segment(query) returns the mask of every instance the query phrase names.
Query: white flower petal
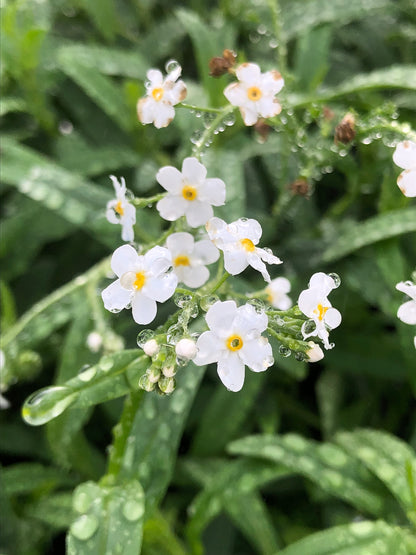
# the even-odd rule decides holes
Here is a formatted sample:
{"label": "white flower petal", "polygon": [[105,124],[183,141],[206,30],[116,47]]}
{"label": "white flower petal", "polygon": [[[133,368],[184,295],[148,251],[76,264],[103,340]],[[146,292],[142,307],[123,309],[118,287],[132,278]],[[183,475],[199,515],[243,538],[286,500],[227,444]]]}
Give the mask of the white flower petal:
{"label": "white flower petal", "polygon": [[237,314],[233,323],[233,332],[252,339],[259,336],[264,331],[265,331],[268,325],[268,318],[265,312],[257,313],[254,307],[249,304],[241,305],[237,310]]}
{"label": "white flower petal", "polygon": [[132,300],[132,312],[133,318],[136,323],[144,325],[149,323],[154,320],[157,312],[157,306],[155,301],[147,297],[143,293],[137,292],[134,296]]}
{"label": "white flower petal", "polygon": [[198,193],[198,199],[202,201],[208,202],[214,206],[219,206],[224,205],[225,201],[226,193],[226,188],[225,184],[221,179],[217,178],[209,178],[204,181],[199,188]]}
{"label": "white flower petal", "polygon": [[397,180],[397,184],[403,194],[407,197],[416,197],[416,169],[413,169],[404,171],[400,174]]}
{"label": "white flower petal", "polygon": [[267,291],[271,293],[269,294],[277,293],[281,293],[285,294],[290,292],[291,290],[291,284],[289,280],[287,278],[283,277],[279,277],[274,279],[273,279],[267,288]]}
{"label": "white flower petal", "polygon": [[185,232],[172,233],[167,239],[166,245],[169,250],[172,254],[172,258],[180,254],[185,254],[189,255],[193,252],[194,248],[194,240],[193,236],[189,233]]}
{"label": "white flower petal", "polygon": [[175,83],[175,85],[169,91],[169,98],[170,102],[174,105],[182,101],[186,98],[187,92],[187,88],[184,82],[182,80]]}
{"label": "white flower petal", "polygon": [[149,69],[146,75],[147,79],[151,82],[151,88],[158,87],[162,86],[163,82],[163,76],[160,70],[154,69]]}
{"label": "white flower petal", "polygon": [[185,214],[187,208],[188,202],[182,197],[169,194],[162,199],[158,201],[156,207],[159,212],[161,217],[169,221],[174,221],[178,219]]}
{"label": "white flower petal", "polygon": [[141,258],[133,247],[129,245],[122,245],[114,251],[111,261],[111,267],[114,273],[119,277],[125,273],[129,271],[134,271],[136,267],[140,264],[140,260]]}
{"label": "white flower petal", "polygon": [[196,185],[202,183],[205,179],[207,172],[205,166],[198,161],[196,157],[189,157],[184,159],[182,166],[182,174],[185,181],[192,185]]}
{"label": "white flower petal", "polygon": [[258,113],[254,106],[252,107],[244,106],[240,106],[240,112],[242,116],[244,122],[246,126],[251,126],[256,124],[258,120]]}
{"label": "white flower petal", "polygon": [[196,200],[192,201],[185,201],[188,205],[186,208],[185,214],[187,222],[190,227],[198,227],[206,224],[209,219],[213,217],[213,210],[211,205],[207,203]]}
{"label": "white flower petal", "polygon": [[175,115],[175,111],[171,104],[164,102],[160,102],[157,111],[155,111],[154,126],[159,129],[166,127],[170,124],[173,119]]}
{"label": "white flower petal", "polygon": [[396,285],[396,289],[406,294],[414,300],[416,300],[416,284],[414,284],[410,281],[405,281],[407,282],[400,282]]}
{"label": "white flower petal", "polygon": [[271,364],[270,364],[272,356],[272,349],[270,343],[264,338],[256,339],[244,342],[243,348],[238,352],[241,359],[249,368],[255,372],[261,372],[266,370]]}
{"label": "white flower petal", "polygon": [[176,195],[181,193],[183,186],[183,180],[181,172],[177,168],[170,166],[166,166],[161,168],[160,168],[156,175],[156,179],[161,186],[168,192]]}
{"label": "white flower petal", "polygon": [[206,321],[209,328],[214,331],[219,337],[223,338],[228,337],[235,317],[237,316],[237,307],[235,301],[230,300],[222,302],[218,301],[211,306],[207,312],[206,317]]}
{"label": "white flower petal", "polygon": [[237,239],[242,239],[246,238],[251,240],[254,245],[258,244],[262,234],[262,229],[260,224],[257,220],[253,219],[247,219],[241,218],[231,223],[228,227],[231,233],[235,234]]}
{"label": "white flower petal", "polygon": [[217,371],[222,383],[231,391],[236,392],[241,390],[244,384],[245,372],[244,364],[236,353],[228,353],[218,361]]}
{"label": "white flower petal", "polygon": [[256,254],[261,257],[261,259],[269,264],[279,264],[283,263],[283,261],[272,253],[272,252],[262,248],[256,248]]}
{"label": "white flower petal", "polygon": [[[232,275],[238,275],[247,268],[248,264],[247,257],[244,251],[240,251],[234,250],[235,251],[228,250],[224,250],[224,266],[226,271]],[[221,249],[222,248],[220,244],[216,245]]]}
{"label": "white flower petal", "polygon": [[146,280],[145,284],[142,290],[144,295],[156,301],[160,302],[164,302],[170,298],[173,295],[178,283],[178,279],[175,273],[171,271],[171,273],[162,275],[161,277],[152,277]]}
{"label": "white flower petal", "polygon": [[214,332],[210,331],[206,331],[200,335],[197,341],[196,345],[198,350],[195,358],[194,359],[194,363],[199,366],[201,366],[212,363],[217,361],[224,347],[224,343]]}
{"label": "white flower petal", "polygon": [[219,251],[215,245],[209,240],[202,240],[197,242],[196,241],[193,252],[194,257],[204,264],[209,264],[213,263],[217,261],[219,257]]}
{"label": "white flower petal", "polygon": [[323,291],[323,295],[326,296],[336,287],[336,285],[332,277],[322,272],[319,272],[312,275],[309,282],[309,288],[320,289]]}
{"label": "white flower petal", "polygon": [[272,95],[276,95],[283,88],[284,84],[284,80],[279,72],[275,70],[266,72],[263,76],[262,83],[262,89],[265,94]]}
{"label": "white flower petal", "polygon": [[261,80],[261,73],[260,68],[257,64],[251,63],[242,63],[236,70],[236,75],[238,79],[248,86],[255,85]]}
{"label": "white flower petal", "polygon": [[150,97],[145,97],[138,100],[137,106],[137,113],[139,121],[144,124],[148,124],[153,123],[155,116],[155,112],[157,108],[154,100]]}
{"label": "white flower petal", "polygon": [[183,268],[183,276],[181,280],[187,287],[196,288],[200,287],[208,281],[210,274],[208,269],[204,266],[200,266],[192,267],[193,266]]}
{"label": "white flower petal", "polygon": [[273,97],[266,97],[266,96],[259,100],[256,104],[256,108],[258,113],[261,117],[266,118],[272,117],[280,113],[280,104],[275,102],[274,101]]}
{"label": "white flower petal", "polygon": [[124,223],[122,223],[122,240],[127,242],[131,242],[134,241],[134,230],[133,225],[131,221],[124,221]]}
{"label": "white flower petal", "polygon": [[124,289],[121,285],[118,279],[102,291],[101,295],[104,303],[104,307],[108,310],[112,311],[114,310],[118,311],[123,309],[129,304],[131,296],[131,291]]}
{"label": "white flower petal", "polygon": [[236,106],[240,106],[246,103],[247,99],[247,93],[245,88],[239,82],[234,82],[227,86],[225,90],[224,89],[224,94],[227,99],[231,105]]}
{"label": "white flower petal", "polygon": [[150,270],[150,272],[153,276],[157,276],[167,271],[172,264],[172,259],[170,251],[166,248],[158,246],[155,246],[146,253],[143,258],[146,270]]}
{"label": "white flower petal", "polygon": [[326,312],[324,317],[324,321],[327,326],[331,329],[333,329],[339,326],[341,322],[342,318],[342,317],[340,313],[337,309],[333,308],[329,308]]}
{"label": "white flower petal", "polygon": [[324,307],[330,307],[331,305],[329,301],[324,296],[322,290],[315,288],[311,289],[307,289],[301,292],[299,296],[298,303],[299,308],[306,316],[311,317],[315,317],[314,311],[320,303]]}
{"label": "white flower petal", "polygon": [[416,169],[416,143],[410,140],[406,140],[399,143],[396,148],[393,154],[393,160],[395,164],[401,168],[406,170],[411,169]]}
{"label": "white flower petal", "polygon": [[[271,280],[270,276],[267,270],[266,266],[257,253],[258,252],[254,252],[252,253],[248,253],[247,258],[247,260],[250,266],[259,271],[262,275],[266,282],[270,282]],[[257,250],[255,251],[259,250],[261,249],[255,249]]]}
{"label": "white flower petal", "polygon": [[400,306],[397,313],[397,317],[403,322],[410,325],[416,325],[416,301],[412,300],[407,302],[406,302]]}
{"label": "white flower petal", "polygon": [[115,224],[119,224],[120,222],[120,217],[115,213],[114,209],[118,202],[117,200],[112,200],[107,203],[106,212],[106,218],[109,223]]}

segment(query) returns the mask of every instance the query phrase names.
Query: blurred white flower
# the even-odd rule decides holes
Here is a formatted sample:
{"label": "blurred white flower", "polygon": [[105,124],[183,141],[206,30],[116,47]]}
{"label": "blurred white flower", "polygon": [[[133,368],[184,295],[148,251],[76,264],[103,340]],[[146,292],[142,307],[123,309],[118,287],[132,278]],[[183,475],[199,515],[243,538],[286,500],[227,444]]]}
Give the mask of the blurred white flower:
{"label": "blurred white flower", "polygon": [[315,326],[312,330],[307,330],[310,326],[310,321],[306,322],[302,327],[303,339],[313,336],[318,336],[323,341],[325,349],[330,349],[333,347],[328,340],[329,336],[328,331],[339,326],[342,318],[340,313],[337,309],[333,308],[327,296],[331,290],[337,287],[337,285],[330,275],[320,272],[313,275],[309,283],[309,288],[301,292],[298,301],[299,309],[314,322]]}
{"label": "blurred white flower", "polygon": [[250,126],[255,124],[259,117],[268,118],[277,115],[281,112],[281,106],[275,96],[284,87],[284,81],[280,73],[274,70],[262,74],[259,65],[252,63],[245,63],[236,68],[236,75],[239,81],[228,85],[224,91],[224,95],[231,104],[239,107],[245,125]]}
{"label": "blurred white flower", "polygon": [[283,277],[279,277],[272,280],[268,286],[266,287],[265,291],[268,296],[268,300],[271,305],[275,308],[281,310],[288,310],[293,304],[291,299],[287,294],[291,291],[291,286],[290,282],[287,278]]}
{"label": "blurred white flower", "polygon": [[397,180],[397,185],[405,196],[410,197],[416,197],[416,143],[410,140],[406,140],[398,144],[393,155],[393,160],[395,164],[404,170],[399,176]]}
{"label": "blurred white flower", "polygon": [[136,222],[136,208],[130,203],[126,197],[126,186],[124,178],[120,178],[120,183],[115,176],[110,176],[116,193],[116,198],[107,203],[106,217],[109,222],[113,224],[121,224],[122,228],[122,240],[129,242],[134,240],[134,231],[133,227]]}
{"label": "blurred white flower", "polygon": [[400,282],[396,285],[396,289],[408,295],[411,299],[400,306],[397,313],[397,317],[403,322],[410,325],[416,325],[416,285],[410,281]]}
{"label": "blurred white flower", "polygon": [[170,235],[167,239],[166,245],[172,256],[173,270],[177,276],[179,281],[183,283],[188,287],[195,288],[202,286],[209,278],[209,271],[205,265],[215,262],[219,257],[219,251],[209,239],[196,242],[191,234],[184,232],[178,232]]}
{"label": "blurred white flower", "polygon": [[245,365],[255,372],[260,372],[264,371],[273,364],[272,349],[267,339],[260,334],[267,329],[268,319],[265,313],[258,314],[252,305],[247,304],[237,308],[236,303],[231,301],[218,301],[211,306],[206,315],[206,320],[209,330],[201,334],[197,341],[198,352],[193,362],[200,366],[215,362],[217,362],[217,372],[224,385],[231,391],[240,391],[243,385],[245,374]]}
{"label": "blurred white flower", "polygon": [[249,265],[260,272],[266,281],[270,282],[270,276],[266,268],[265,262],[269,264],[279,264],[283,262],[268,249],[265,249],[256,247],[262,234],[262,229],[260,223],[253,219],[242,218],[227,225],[222,219],[214,217],[207,222],[206,227],[209,237],[218,248],[224,252],[224,269],[232,275],[236,275],[242,272]]}
{"label": "blurred white flower", "polygon": [[177,277],[173,272],[167,273],[172,264],[171,255],[168,249],[158,246],[154,247],[144,255],[139,255],[131,245],[123,245],[114,251],[111,262],[111,267],[118,279],[101,292],[105,308],[113,312],[118,312],[123,309],[131,306],[133,318],[138,324],[148,324],[155,318],[157,310],[156,302],[164,302],[173,295],[178,281]]}
{"label": "blurred white flower", "polygon": [[138,117],[141,123],[146,124],[154,123],[156,128],[162,128],[168,126],[173,119],[175,114],[174,106],[186,98],[187,91],[185,83],[181,80],[177,81],[181,73],[181,68],[178,64],[164,79],[162,72],[156,69],[150,69],[147,73],[146,91],[147,95],[139,100],[137,106],[137,111]]}
{"label": "blurred white flower", "polygon": [[103,344],[103,339],[102,335],[98,332],[94,331],[89,333],[86,340],[86,344],[90,351],[95,353],[99,351],[101,348]]}
{"label": "blurred white flower", "polygon": [[177,356],[183,359],[188,360],[193,360],[197,353],[197,347],[195,342],[191,339],[187,338],[183,338],[176,344],[175,349]]}
{"label": "blurred white flower", "polygon": [[168,191],[167,195],[157,203],[157,209],[163,219],[174,221],[185,215],[189,227],[197,227],[205,224],[213,215],[213,206],[222,206],[225,202],[225,184],[220,178],[206,178],[207,170],[195,157],[188,157],[183,161],[182,172],[171,166],[162,167],[156,175],[156,179],[164,189]]}

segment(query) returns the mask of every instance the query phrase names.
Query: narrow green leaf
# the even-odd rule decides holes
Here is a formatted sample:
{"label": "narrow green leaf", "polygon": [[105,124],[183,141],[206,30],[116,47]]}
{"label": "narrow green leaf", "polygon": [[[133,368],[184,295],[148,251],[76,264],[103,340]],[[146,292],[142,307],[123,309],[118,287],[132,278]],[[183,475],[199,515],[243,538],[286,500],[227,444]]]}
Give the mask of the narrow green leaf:
{"label": "narrow green leaf", "polygon": [[414,501],[407,477],[407,466],[413,467],[413,474],[416,475],[416,453],[410,446],[398,438],[381,431],[363,429],[352,432],[339,432],[334,439],[346,450],[362,461],[384,484],[397,498],[407,511],[416,511]]}
{"label": "narrow green leaf", "polygon": [[117,32],[119,25],[119,20],[116,9],[115,3],[111,0],[102,0],[98,3],[93,0],[80,0],[80,4],[87,12],[90,16],[96,27],[106,40],[113,40]]}
{"label": "narrow green leaf", "polygon": [[4,280],[0,280],[0,288],[1,310],[1,326],[3,333],[15,323],[16,319],[16,309],[14,300],[13,295],[11,290],[8,286]]}
{"label": "narrow green leaf", "polygon": [[383,521],[369,522],[371,521],[364,521],[345,525],[337,526],[324,531],[313,534],[291,545],[279,552],[279,555],[361,555],[384,555],[387,553],[398,555],[407,555],[408,553],[404,540],[398,528],[393,528]]}
{"label": "narrow green leaf", "polygon": [[361,223],[356,223],[338,237],[334,239],[329,247],[324,252],[322,258],[323,262],[331,262],[338,260],[363,247],[377,242],[381,240],[407,233],[416,231],[416,207],[409,207],[404,209],[381,214],[373,217]]}
{"label": "narrow green leaf", "polygon": [[0,106],[0,116],[3,116],[11,112],[22,112],[27,111],[27,107],[26,103],[23,99],[16,97],[3,97]]}
{"label": "narrow green leaf", "polygon": [[295,64],[294,72],[296,76],[298,88],[304,91],[313,91],[317,86],[321,84],[329,68],[329,58],[332,33],[332,28],[327,25],[313,29],[309,32],[300,36],[297,44]]}
{"label": "narrow green leaf", "polygon": [[113,487],[101,487],[93,482],[87,482],[81,485],[75,490],[73,498],[73,508],[80,516],[73,521],[67,536],[67,555],[97,555],[112,555],[116,554],[131,555],[138,555],[141,550],[145,498],[142,487],[137,480],[131,480]]}
{"label": "narrow green leaf", "polygon": [[58,487],[66,486],[70,486],[74,484],[74,480],[64,472],[54,467],[48,467],[38,463],[19,463],[3,468],[2,472],[4,483],[4,488],[6,495],[10,496],[26,494],[33,492],[46,493]]}
{"label": "narrow green leaf", "polygon": [[300,473],[311,480],[325,491],[350,503],[360,509],[377,516],[383,516],[389,508],[392,500],[386,495],[386,491],[380,484],[362,464],[337,446],[328,443],[321,445],[311,440],[307,440],[295,434],[288,434],[284,436],[250,436],[236,441],[230,444],[229,451],[233,454],[239,454],[263,458],[277,462],[296,472]]}
{"label": "narrow green leaf", "polygon": [[57,530],[66,530],[74,519],[74,512],[72,508],[72,493],[61,492],[41,497],[40,499],[33,503],[25,505],[24,510],[24,516],[32,520],[39,521]]}

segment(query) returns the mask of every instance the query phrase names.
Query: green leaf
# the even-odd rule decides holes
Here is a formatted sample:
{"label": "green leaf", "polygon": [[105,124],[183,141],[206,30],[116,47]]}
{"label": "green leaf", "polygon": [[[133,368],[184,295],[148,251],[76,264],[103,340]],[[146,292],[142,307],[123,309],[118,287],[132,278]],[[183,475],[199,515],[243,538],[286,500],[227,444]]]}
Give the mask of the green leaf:
{"label": "green leaf", "polygon": [[105,38],[110,41],[114,39],[119,27],[119,20],[115,3],[111,0],[101,0],[98,4],[93,0],[80,0],[80,4],[87,12],[90,16],[96,27]]}
{"label": "green leaf", "polygon": [[0,288],[1,310],[1,326],[3,333],[15,323],[16,319],[16,310],[15,303],[11,289],[8,286],[4,280],[0,280]]}
{"label": "green leaf", "polygon": [[263,458],[277,462],[296,472],[300,473],[314,482],[323,490],[352,504],[358,508],[376,516],[383,516],[389,508],[391,502],[381,484],[367,471],[365,467],[342,449],[332,444],[328,443],[321,445],[311,440],[307,440],[295,434],[288,434],[284,436],[250,436],[236,441],[230,444],[229,449],[230,453]]}
{"label": "green leaf", "polygon": [[0,107],[0,116],[3,116],[11,112],[22,112],[27,111],[27,107],[26,102],[22,99],[18,97],[3,97]]}
{"label": "green leaf", "polygon": [[79,486],[74,492],[73,503],[74,510],[81,515],[72,524],[67,536],[67,555],[89,554],[112,555],[118,554],[129,555],[138,555],[141,550],[145,497],[140,483],[136,480],[131,480],[112,487],[101,487],[93,482],[87,482]]}
{"label": "green leaf", "polygon": [[416,231],[416,207],[409,207],[404,209],[393,211],[375,216],[361,223],[355,223],[347,230],[333,240],[331,244],[324,252],[322,258],[323,262],[331,262],[338,260],[355,251],[363,247],[391,237],[394,237],[402,234]]}
{"label": "green leaf", "polygon": [[99,107],[124,131],[130,131],[135,125],[135,121],[126,104],[123,99],[123,94],[120,88],[111,80],[107,77],[103,75],[96,69],[72,57],[70,52],[63,50],[58,53],[58,58],[62,71],[74,80]]}
{"label": "green leaf", "polygon": [[308,33],[301,35],[297,43],[295,65],[294,72],[297,79],[297,85],[300,90],[311,91],[321,84],[329,68],[329,58],[332,33],[332,28],[327,25],[312,30]]}
{"label": "green leaf", "polygon": [[35,502],[24,506],[24,516],[32,520],[39,521],[46,524],[51,527],[58,530],[66,530],[74,519],[74,512],[72,508],[72,493],[61,492],[52,494],[53,495],[44,496]]}
{"label": "green leaf", "polygon": [[369,430],[362,429],[351,432],[339,432],[334,439],[347,451],[351,453],[360,460],[378,477],[400,502],[406,511],[416,511],[416,500],[415,493],[411,491],[407,475],[407,465],[411,468],[414,476],[416,476],[416,452],[403,441],[383,431]]}
{"label": "green leaf", "polygon": [[365,555],[384,555],[387,553],[398,555],[407,555],[408,553],[404,540],[398,529],[390,526],[383,521],[369,522],[371,521],[365,521],[345,525],[337,526],[324,531],[313,534],[291,545],[279,552],[279,555]]}
{"label": "green leaf", "polygon": [[62,471],[52,467],[48,467],[38,463],[19,463],[3,468],[2,472],[4,483],[4,487],[6,495],[10,496],[26,494],[34,492],[41,493],[46,493],[58,487],[66,486],[70,486],[74,484],[74,480]]}
{"label": "green leaf", "polygon": [[345,0],[332,0],[329,2],[326,0],[309,0],[306,2],[302,0],[292,0],[286,4],[282,14],[283,21],[282,26],[283,32],[287,40],[297,35],[301,35],[309,29],[325,23],[332,23],[341,25],[345,25],[355,19],[359,19],[370,13],[377,11],[384,14],[387,8],[393,8],[393,3],[389,0],[366,0],[366,3],[359,0],[350,0],[346,3]]}

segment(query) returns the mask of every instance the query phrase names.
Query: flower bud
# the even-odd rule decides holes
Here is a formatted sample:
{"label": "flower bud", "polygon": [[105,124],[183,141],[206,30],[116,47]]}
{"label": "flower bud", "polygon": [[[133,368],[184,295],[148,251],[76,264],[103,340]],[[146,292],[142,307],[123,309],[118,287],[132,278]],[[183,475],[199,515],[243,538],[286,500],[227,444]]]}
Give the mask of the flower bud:
{"label": "flower bud", "polygon": [[162,372],[164,376],[169,378],[173,377],[176,373],[176,369],[174,365],[169,365],[171,366],[165,366],[162,368]]}
{"label": "flower bud", "polygon": [[101,348],[103,344],[103,338],[99,332],[95,331],[89,333],[86,340],[86,344],[90,351],[94,353],[97,353]]}
{"label": "flower bud", "polygon": [[143,350],[146,355],[150,357],[152,357],[158,353],[160,349],[160,347],[158,343],[155,339],[149,339],[143,346]]}
{"label": "flower bud", "polygon": [[147,370],[146,374],[148,378],[148,380],[152,383],[154,383],[158,382],[161,373],[159,367],[151,366],[149,370]]}
{"label": "flower bud", "polygon": [[197,353],[197,348],[195,343],[192,339],[184,338],[177,343],[175,348],[177,356],[184,359],[189,360],[193,359]]}
{"label": "flower bud", "polygon": [[350,143],[354,138],[356,134],[355,127],[355,116],[351,113],[347,113],[338,125],[336,126],[334,140],[336,144],[339,142],[346,144]]}
{"label": "flower bud", "polygon": [[234,66],[236,58],[236,54],[232,51],[228,49],[224,49],[222,57],[214,57],[209,60],[210,75],[214,77],[219,77],[225,74]]}
{"label": "flower bud", "polygon": [[163,393],[168,394],[172,393],[176,387],[176,383],[174,379],[172,378],[163,377],[159,380],[158,384],[159,388]]}
{"label": "flower bud", "polygon": [[310,348],[306,353],[308,359],[307,361],[311,363],[316,362],[324,358],[324,354],[320,346],[316,343],[312,341],[309,341],[308,344]]}

